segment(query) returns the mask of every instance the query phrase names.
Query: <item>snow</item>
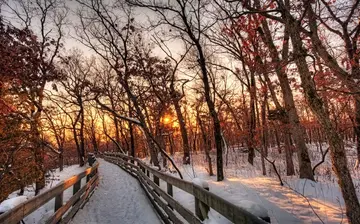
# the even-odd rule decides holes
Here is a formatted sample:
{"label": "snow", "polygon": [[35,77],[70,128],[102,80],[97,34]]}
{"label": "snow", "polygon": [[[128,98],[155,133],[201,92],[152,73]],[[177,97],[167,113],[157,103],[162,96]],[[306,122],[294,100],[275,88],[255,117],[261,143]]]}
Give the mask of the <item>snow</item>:
{"label": "snow", "polygon": [[209,189],[209,186],[207,182],[206,181],[199,178],[194,178],[192,181],[193,183],[199,186],[200,186],[205,189]]}
{"label": "snow", "polygon": [[[271,223],[327,223],[331,224],[340,223],[347,223],[342,195],[336,182],[336,178],[331,169],[331,162],[329,158],[316,170],[316,178],[317,182],[300,179],[296,176],[290,177],[285,176],[284,153],[279,154],[276,149],[269,149],[269,156],[276,160],[276,164],[286,186],[280,186],[270,165],[266,166],[268,176],[262,176],[260,158],[258,154],[255,159],[254,166],[250,166],[247,162],[247,154],[228,145],[228,155],[224,172],[226,177],[225,181],[217,182],[215,176],[210,177],[206,171],[207,163],[205,155],[201,153],[191,156],[192,165],[182,165],[182,154],[176,154],[172,157],[180,169],[185,179],[204,188],[208,188],[213,193],[259,217],[271,217]],[[100,185],[83,209],[78,212],[71,223],[120,223],[144,223],[161,223],[156,213],[152,207],[137,180],[115,165],[102,160],[100,160],[99,172],[100,176]],[[194,213],[195,207],[194,196],[174,187],[173,191],[174,199]],[[36,221],[26,218],[25,223],[42,223],[53,211],[53,201],[42,207],[42,211],[37,214]],[[210,224],[230,224],[231,222],[211,208],[207,219],[203,223]],[[314,165],[321,157],[318,145],[308,145],[311,159]],[[350,143],[347,147],[347,154],[350,168],[356,161],[356,152],[354,152],[354,145]],[[354,183],[358,192],[360,184],[360,171],[353,169],[351,173],[354,179]],[[166,183],[160,180],[160,187],[166,191]],[[177,177],[179,175],[171,172],[172,166],[164,170]],[[298,163],[294,152],[294,162],[296,167]],[[215,162],[215,154],[211,154],[214,164]],[[53,178],[53,187],[56,183],[57,179]],[[65,177],[58,174],[58,179]],[[142,159],[145,163],[148,158]],[[327,148],[325,143],[322,148]]]}
{"label": "snow", "polygon": [[[254,166],[249,165],[247,161],[247,154],[242,152],[240,147],[228,146],[228,164],[224,159],[224,171],[226,179],[220,182],[216,181],[216,176],[210,177],[206,169],[207,165],[206,157],[203,152],[197,152],[191,156],[192,165],[182,165],[182,153],[176,153],[172,156],[174,160],[179,167],[185,179],[201,186],[198,181],[208,183],[210,191],[215,194],[234,204],[247,210],[251,213],[258,216],[267,214],[271,219],[271,223],[327,223],[331,224],[340,223],[347,223],[345,212],[345,207],[341,192],[337,183],[337,179],[331,168],[331,162],[328,156],[324,163],[316,169],[316,182],[299,178],[295,176],[285,176],[286,169],[284,153],[279,154],[276,148],[269,148],[269,158],[276,160],[276,165],[283,179],[285,186],[280,185],[271,166],[267,163],[266,167],[268,176],[262,176],[260,156],[258,154],[255,158]],[[187,208],[194,212],[194,197],[178,188],[174,188],[174,198]],[[208,224],[227,224],[231,222],[215,211],[211,209],[209,213],[209,218],[204,222]],[[353,167],[356,162],[356,146],[351,142],[347,142],[346,147],[349,167]],[[319,149],[319,144],[308,144],[309,151],[311,159],[313,165],[321,160],[321,153]],[[352,169],[351,174],[358,193],[360,194],[360,173],[358,169]],[[214,150],[211,153],[214,171],[216,171],[215,162],[216,156]],[[166,191],[166,184],[160,181],[160,186]],[[294,153],[294,164],[297,168],[297,162],[296,153]],[[322,144],[323,149],[328,148],[327,144]],[[178,175],[172,173],[170,169],[168,173],[177,177]],[[146,162],[148,158],[142,160]]]}
{"label": "snow", "polygon": [[117,166],[100,159],[99,160],[100,164],[99,169],[100,180],[99,185],[95,192],[83,209],[80,209],[71,222],[74,224],[98,223],[131,224],[138,223],[147,224],[145,223],[154,224],[161,223],[161,222],[142,188],[136,179]]}
{"label": "snow", "polygon": [[26,201],[27,200],[27,196],[19,196],[14,198],[8,199],[4,201],[0,204],[0,214],[3,213],[4,213],[15,207],[20,204]]}
{"label": "snow", "polygon": [[[242,198],[241,198],[234,200],[234,198],[231,199],[237,202],[233,203],[236,204],[240,206],[242,208],[256,216],[261,217],[269,217],[268,212],[263,206],[258,203],[256,203],[253,201],[249,200],[245,200]],[[209,185],[208,182],[200,178],[195,178],[191,181],[195,184],[202,187],[202,188],[209,189]],[[218,191],[217,195],[221,194]]]}
{"label": "snow", "polygon": [[242,200],[238,202],[242,205],[240,207],[244,208],[247,211],[255,215],[255,216],[262,217],[269,217],[268,212],[264,207],[259,204],[252,201],[246,200]]}
{"label": "snow", "polygon": [[[65,180],[84,171],[88,167],[79,167],[79,165],[73,165],[71,166],[64,167],[63,171],[56,169],[52,171],[48,171],[50,175],[46,178],[46,187],[39,192],[41,193],[55,186],[61,181]],[[46,219],[48,219],[54,212],[54,203],[55,205],[54,198],[26,217],[22,220],[27,224],[36,224],[45,223]],[[9,200],[13,200],[17,202],[22,201],[18,204],[25,202],[28,199],[34,197],[34,186],[30,185],[30,186],[25,187],[23,196],[18,195],[19,191],[15,191],[8,196],[8,199],[1,203],[2,204]],[[72,195],[72,186],[64,192],[64,204]],[[18,205],[17,203],[14,207]]]}

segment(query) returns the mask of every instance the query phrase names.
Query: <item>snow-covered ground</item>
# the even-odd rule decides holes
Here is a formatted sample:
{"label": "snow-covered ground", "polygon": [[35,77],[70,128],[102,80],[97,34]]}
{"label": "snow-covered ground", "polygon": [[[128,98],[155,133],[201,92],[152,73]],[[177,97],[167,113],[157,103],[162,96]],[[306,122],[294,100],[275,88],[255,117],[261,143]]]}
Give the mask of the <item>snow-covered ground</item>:
{"label": "snow-covered ground", "polygon": [[[316,182],[300,179],[296,177],[285,177],[284,154],[280,154],[274,149],[270,149],[269,157],[276,160],[276,164],[282,176],[285,186],[280,185],[270,165],[266,165],[268,176],[262,176],[260,159],[258,154],[253,167],[247,163],[247,154],[231,149],[225,161],[224,173],[226,177],[225,181],[217,182],[215,176],[209,177],[207,170],[207,163],[204,153],[192,154],[192,165],[182,165],[182,157],[179,153],[172,157],[178,165],[185,179],[203,186],[209,186],[210,191],[256,215],[263,214],[269,214],[272,223],[290,224],[295,223],[347,223],[344,208],[344,202],[334,174],[331,169],[330,159],[326,158],[325,162],[316,170]],[[71,222],[75,224],[80,223],[161,223],[157,215],[136,179],[131,176],[117,166],[100,159],[100,182],[98,188],[83,209],[79,211]],[[54,200],[52,200],[24,219],[25,223],[43,223],[53,212]],[[54,186],[60,181],[68,178],[84,170],[76,166],[66,167],[62,173],[56,172],[48,179],[46,189]],[[195,208],[193,196],[181,190],[174,187],[174,198],[193,212]],[[215,211],[211,210],[205,224],[226,224],[231,223]],[[314,144],[309,146],[311,159],[314,166],[321,157],[319,147]],[[349,167],[352,167],[355,163],[354,145],[347,144]],[[351,168],[352,173],[357,191],[360,191],[359,170]],[[25,192],[25,196],[33,197],[33,189],[30,185]],[[72,187],[64,193],[64,202],[72,195]],[[160,187],[166,190],[166,184],[160,180]],[[15,198],[18,192],[14,192],[9,198]],[[296,155],[294,154],[295,167],[297,166]],[[215,161],[213,156],[214,171],[216,171]],[[20,201],[25,198],[20,198],[13,201]],[[10,204],[2,204],[4,208]]]}
{"label": "snow-covered ground", "polygon": [[[54,170],[49,172],[49,174],[46,179],[46,187],[39,192],[41,193],[53,187],[61,181],[67,179],[84,171],[88,167],[79,167],[79,165],[71,165],[73,166],[64,167],[63,171],[60,172],[59,169]],[[36,224],[45,223],[45,220],[51,216],[54,212],[54,198],[48,202],[32,213],[23,220],[27,224]],[[19,191],[14,192],[8,196],[8,200],[3,201],[0,205],[0,210],[3,212],[14,207],[30,198],[34,197],[35,188],[31,185],[26,187],[23,196],[18,195]],[[71,187],[64,192],[64,203],[72,196],[72,189]],[[87,181],[83,180],[82,185]]]}
{"label": "snow-covered ground", "polygon": [[[331,224],[340,223],[347,223],[342,195],[338,186],[336,177],[332,171],[329,155],[328,154],[325,161],[316,171],[316,182],[300,179],[296,177],[289,177],[285,176],[284,153],[280,154],[274,149],[270,149],[270,158],[275,158],[277,166],[282,176],[285,186],[280,186],[274,172],[268,163],[266,166],[268,176],[263,176],[261,170],[261,164],[259,154],[255,159],[255,166],[249,165],[247,161],[247,154],[231,149],[228,156],[228,165],[224,167],[224,172],[226,177],[225,181],[217,182],[215,176],[210,177],[206,169],[207,163],[204,153],[200,153],[192,155],[192,165],[182,165],[182,155],[176,154],[172,157],[178,165],[185,179],[190,181],[195,178],[199,178],[208,182],[210,191],[224,198],[229,201],[246,209],[249,207],[249,201],[259,205],[267,210],[272,223],[327,223]],[[357,191],[360,191],[359,178],[359,170],[352,168],[355,163],[354,144],[347,143],[347,153],[349,164]],[[179,189],[174,188],[174,197],[185,206],[194,212],[194,197]],[[319,145],[314,144],[308,145],[313,165],[321,160],[321,154],[319,149]],[[217,223],[219,224],[230,223],[229,221],[214,211],[210,211],[208,223]],[[216,172],[215,157],[213,157],[213,170]],[[297,161],[295,153],[294,156],[294,165],[297,166]],[[166,189],[165,183],[161,183],[162,189]],[[323,143],[323,151],[325,151],[327,146]]]}
{"label": "snow-covered ground", "polygon": [[[297,186],[292,189],[298,189],[298,193],[287,186],[281,187],[275,178],[267,177],[229,177],[218,183],[215,176],[211,177],[200,167],[194,167],[195,172],[197,177],[207,181],[209,185],[210,191],[235,204],[246,209],[255,215],[257,210],[247,208],[254,203],[259,205],[267,210],[272,223],[322,223],[317,216],[318,215],[324,223],[346,223],[346,219],[339,205],[317,198],[321,193],[325,198],[327,193],[334,193],[328,197],[333,197],[340,192],[334,186],[308,181],[300,180],[289,182]],[[194,211],[194,200],[192,196],[176,188],[174,196],[178,201],[193,211]],[[220,224],[231,223],[213,210],[210,216],[212,223]],[[187,175],[184,179],[191,180],[192,177]],[[302,197],[299,192],[307,196],[307,198]],[[182,170],[189,169],[190,167],[182,167]],[[311,194],[317,191],[318,194]],[[315,214],[312,209],[318,214]],[[305,185],[303,192],[303,187]]]}
{"label": "snow-covered ground", "polygon": [[74,218],[71,223],[76,224],[93,224],[97,223],[122,224],[160,224],[161,222],[155,211],[140,185],[136,179],[117,166],[101,159],[99,159],[100,164],[99,169],[100,180],[98,188],[83,209],[80,209]]}

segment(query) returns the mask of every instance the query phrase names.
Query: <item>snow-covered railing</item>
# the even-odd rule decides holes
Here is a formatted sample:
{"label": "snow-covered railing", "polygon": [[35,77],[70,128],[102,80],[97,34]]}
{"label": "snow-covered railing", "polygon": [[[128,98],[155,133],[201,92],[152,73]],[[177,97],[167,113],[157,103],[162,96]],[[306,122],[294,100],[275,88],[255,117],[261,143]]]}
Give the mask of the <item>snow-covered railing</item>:
{"label": "snow-covered railing", "polygon": [[[93,192],[98,183],[98,162],[95,162],[92,166],[81,173],[66,180],[61,182],[54,187],[36,196],[17,206],[5,213],[0,215],[0,224],[15,224],[19,223],[22,219],[38,209],[39,208],[52,199],[55,198],[54,212],[50,218],[46,221],[47,224],[54,223],[67,223],[86,202]],[[73,185],[73,195],[64,205],[63,200],[63,194],[65,190],[71,187]],[[86,184],[81,188],[81,180],[86,177]],[[68,210],[71,208],[70,212]],[[67,214],[64,216],[65,212]]]}
{"label": "snow-covered railing", "polygon": [[[158,171],[147,165],[138,159],[119,153],[109,152],[104,154],[104,159],[117,165],[138,179],[154,206],[165,223],[184,223],[184,220],[191,224],[198,224],[207,218],[209,209],[213,209],[234,223],[250,224],[255,223],[266,223],[265,221],[242,208],[210,192],[202,186]],[[174,186],[194,196],[195,198],[195,214],[183,206],[173,198],[173,186]],[[160,179],[166,183],[167,188],[167,192],[160,188]],[[178,213],[183,218],[179,218]]]}

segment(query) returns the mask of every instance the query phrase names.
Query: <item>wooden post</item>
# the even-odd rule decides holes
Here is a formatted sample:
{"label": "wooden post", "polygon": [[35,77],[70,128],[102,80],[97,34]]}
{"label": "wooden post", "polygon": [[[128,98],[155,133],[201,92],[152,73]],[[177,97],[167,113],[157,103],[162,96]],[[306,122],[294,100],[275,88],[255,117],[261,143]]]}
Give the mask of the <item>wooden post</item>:
{"label": "wooden post", "polygon": [[[73,195],[74,195],[80,190],[81,186],[81,179],[73,185]],[[81,199],[79,198],[74,204]]]}
{"label": "wooden post", "polygon": [[[156,185],[160,186],[159,179],[158,177],[153,174],[153,180]],[[156,194],[160,196],[160,194],[158,192],[154,191]]]}
{"label": "wooden post", "polygon": [[93,172],[89,173],[86,177],[86,183],[88,183],[91,179],[93,175],[94,177],[94,174],[96,174],[98,170],[97,171],[97,167]]}
{"label": "wooden post", "polygon": [[159,186],[159,178],[157,176],[153,175],[153,179],[155,184]]}
{"label": "wooden post", "polygon": [[[195,196],[195,213],[198,218],[202,221],[204,221],[207,217],[208,219],[208,212],[210,211],[210,207],[208,205],[201,201]],[[194,187],[194,191],[200,191],[195,187],[202,187],[197,185]],[[210,188],[206,187],[202,189],[209,191],[209,189]]]}
{"label": "wooden post", "polygon": [[167,193],[171,196],[173,196],[173,188],[171,184],[167,183]]}
{"label": "wooden post", "polygon": [[[173,186],[171,184],[167,183],[167,194],[170,194],[168,195],[173,196]],[[173,210],[173,209],[168,203],[168,207]]]}
{"label": "wooden post", "polygon": [[55,212],[63,206],[63,192],[62,192],[56,196],[55,199],[55,205],[54,210]]}
{"label": "wooden post", "polygon": [[74,184],[73,187],[73,196],[75,194],[80,190],[81,186],[81,180],[80,180]]}

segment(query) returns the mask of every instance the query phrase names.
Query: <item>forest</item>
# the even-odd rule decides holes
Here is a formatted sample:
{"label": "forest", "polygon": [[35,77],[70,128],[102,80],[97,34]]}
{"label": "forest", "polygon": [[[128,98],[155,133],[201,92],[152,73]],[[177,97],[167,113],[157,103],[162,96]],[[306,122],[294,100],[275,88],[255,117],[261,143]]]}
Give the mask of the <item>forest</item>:
{"label": "forest", "polygon": [[359,185],[360,135],[360,1],[328,0],[67,0],[0,0],[0,203],[15,191],[23,192],[25,187],[34,184],[34,195],[38,194],[46,185],[46,177],[50,170],[76,164],[84,167],[89,153],[101,156],[106,151],[116,151],[146,160],[161,171],[171,172],[183,179],[182,167],[201,166],[220,183],[230,177],[227,169],[253,171],[258,175],[272,177],[283,187],[288,177],[319,182],[335,182],[341,193],[345,218],[350,223],[360,223]]}

